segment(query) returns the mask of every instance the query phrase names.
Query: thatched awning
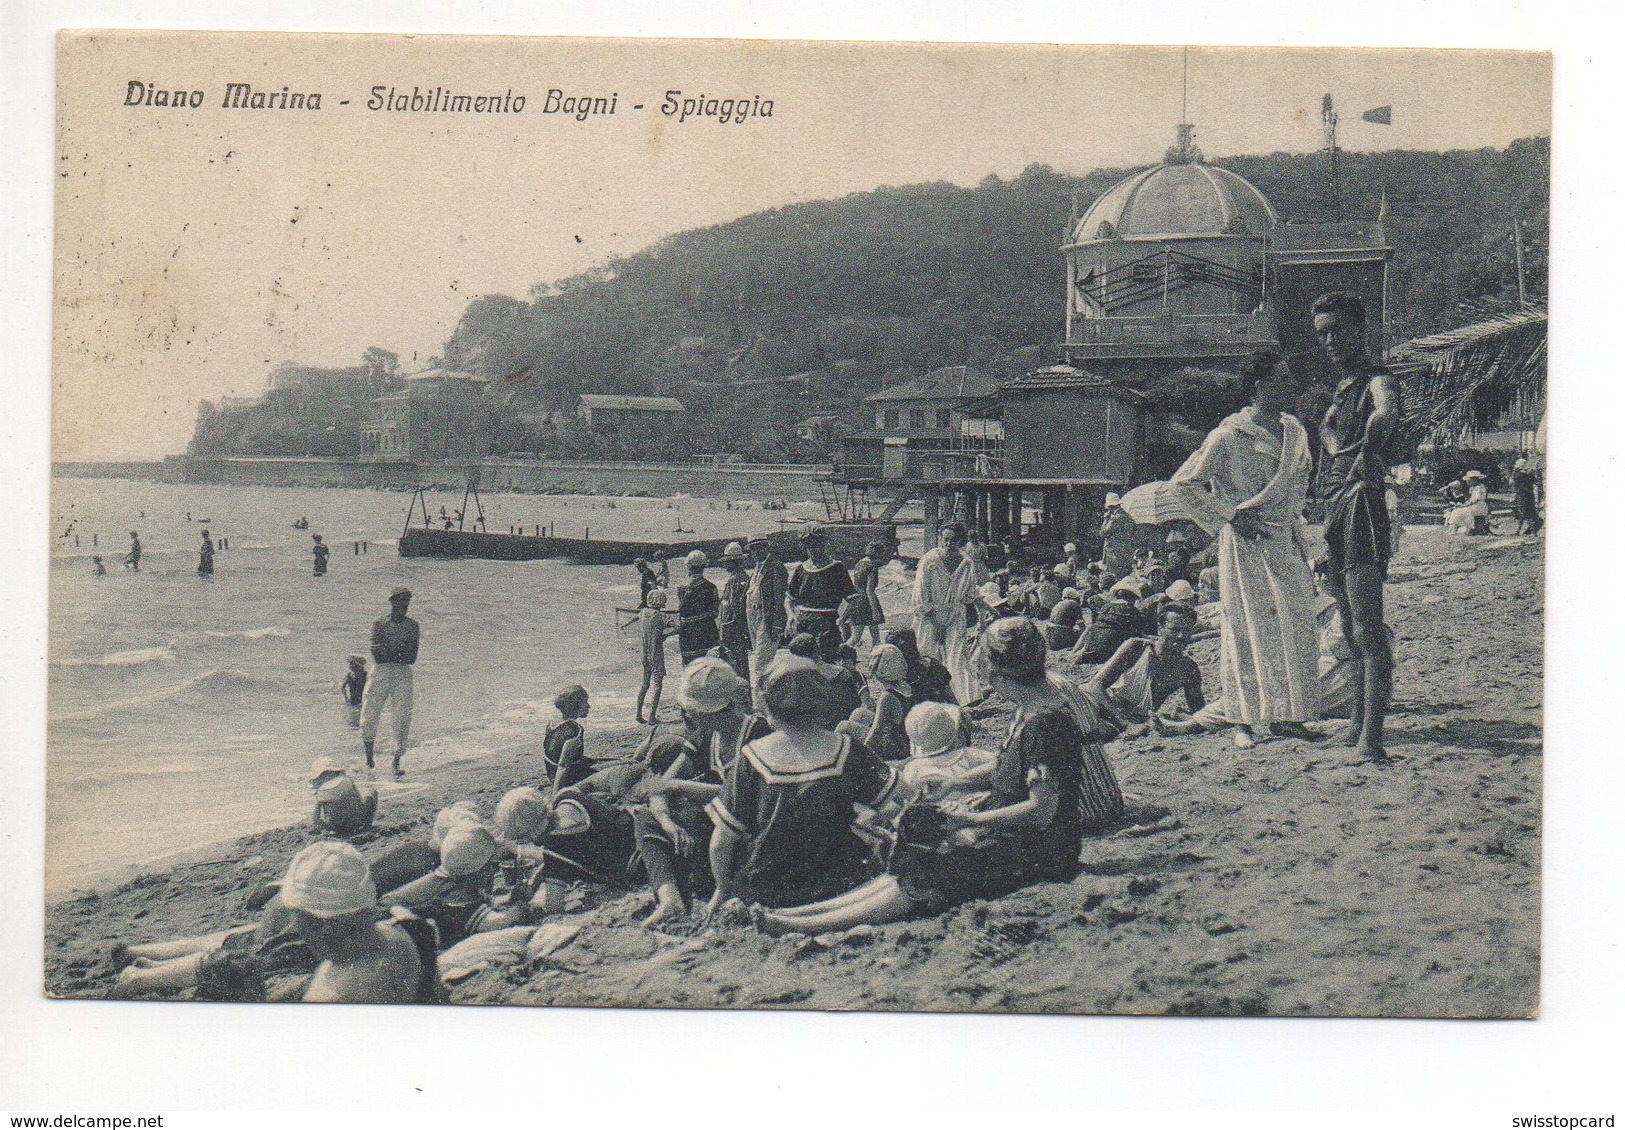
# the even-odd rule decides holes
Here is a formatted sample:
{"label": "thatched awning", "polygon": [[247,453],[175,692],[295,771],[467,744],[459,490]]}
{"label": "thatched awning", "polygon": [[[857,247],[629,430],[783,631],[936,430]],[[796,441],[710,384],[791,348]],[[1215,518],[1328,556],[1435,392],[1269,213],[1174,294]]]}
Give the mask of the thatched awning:
{"label": "thatched awning", "polygon": [[1389,351],[1388,365],[1400,376],[1406,399],[1406,415],[1412,440],[1455,442],[1476,433],[1504,428],[1535,429],[1545,416],[1548,314],[1543,304],[1478,323],[1408,341]]}

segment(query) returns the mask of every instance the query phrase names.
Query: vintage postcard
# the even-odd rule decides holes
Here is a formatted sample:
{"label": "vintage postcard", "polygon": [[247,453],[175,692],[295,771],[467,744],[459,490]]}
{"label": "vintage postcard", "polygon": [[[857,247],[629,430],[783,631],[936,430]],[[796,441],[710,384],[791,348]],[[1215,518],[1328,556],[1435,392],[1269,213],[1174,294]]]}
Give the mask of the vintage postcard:
{"label": "vintage postcard", "polygon": [[58,997],[1193,1015],[1527,1017],[1539,1010],[1550,57],[1540,52],[1139,47],[71,31],[59,39],[45,987]]}

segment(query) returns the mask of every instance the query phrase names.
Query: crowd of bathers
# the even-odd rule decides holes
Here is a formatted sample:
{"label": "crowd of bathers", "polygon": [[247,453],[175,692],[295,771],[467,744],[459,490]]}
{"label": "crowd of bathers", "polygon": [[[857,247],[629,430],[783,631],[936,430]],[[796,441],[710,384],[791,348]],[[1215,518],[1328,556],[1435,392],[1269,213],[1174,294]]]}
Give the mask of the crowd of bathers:
{"label": "crowd of bathers", "polygon": [[[793,619],[760,665],[731,662],[722,645],[685,662],[677,689],[675,717],[654,720],[635,750],[594,749],[589,691],[567,686],[553,700],[560,719],[543,736],[532,781],[506,793],[488,811],[466,800],[444,807],[421,836],[368,855],[360,847],[378,812],[378,794],[331,758],[312,765],[314,842],[292,859],[283,878],[248,900],[256,919],[209,936],[115,949],[116,996],[193,993],[216,998],[423,1002],[444,999],[436,956],[480,935],[536,925],[580,905],[572,890],[646,891],[645,925],[714,913],[734,899],[766,933],[818,933],[930,914],[969,898],[993,898],[1036,882],[1071,880],[1085,839],[1125,825],[1124,801],[1104,743],[1154,727],[1165,734],[1203,728],[1202,672],[1184,650],[1193,636],[1215,631],[1214,577],[1177,531],[1154,549],[1141,549],[1121,577],[1068,546],[1059,564],[1006,563],[976,592],[970,651],[984,699],[961,705],[946,665],[923,654],[914,627],[890,627],[860,661],[855,638]],[[976,744],[969,708],[1009,724],[1001,738]]]}

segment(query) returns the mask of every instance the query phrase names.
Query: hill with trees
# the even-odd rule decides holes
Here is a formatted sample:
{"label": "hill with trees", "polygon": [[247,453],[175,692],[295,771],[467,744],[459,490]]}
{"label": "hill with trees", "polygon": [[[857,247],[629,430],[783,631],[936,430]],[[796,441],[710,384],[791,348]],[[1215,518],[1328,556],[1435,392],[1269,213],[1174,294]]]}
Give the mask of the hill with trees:
{"label": "hill with trees", "polygon": [[[940,183],[881,188],[836,199],[794,204],[679,234],[578,275],[533,287],[526,299],[490,294],[472,300],[446,342],[439,364],[487,376],[488,450],[607,456],[651,453],[647,446],[618,450],[558,421],[582,391],[677,396],[689,411],[658,440],[659,455],[731,450],[762,461],[823,457],[795,438],[794,423],[813,412],[859,418],[863,395],[941,365],[967,364],[1001,376],[1045,360],[1062,335],[1064,264],[1059,251],[1069,218],[1134,169],[1102,169],[1078,178],[1035,164],[1008,181],[991,175],[973,188]],[[1349,217],[1375,217],[1385,198],[1389,242],[1397,249],[1390,276],[1390,321],[1397,340],[1445,329],[1516,306],[1512,225],[1523,224],[1526,282],[1532,298],[1546,293],[1550,141],[1532,137],[1495,151],[1344,153],[1342,160],[1343,206]],[[1213,160],[1258,185],[1285,220],[1330,219],[1324,154],[1276,154]],[[1189,416],[1193,389],[1212,388],[1212,377],[1194,374],[1141,391]]]}

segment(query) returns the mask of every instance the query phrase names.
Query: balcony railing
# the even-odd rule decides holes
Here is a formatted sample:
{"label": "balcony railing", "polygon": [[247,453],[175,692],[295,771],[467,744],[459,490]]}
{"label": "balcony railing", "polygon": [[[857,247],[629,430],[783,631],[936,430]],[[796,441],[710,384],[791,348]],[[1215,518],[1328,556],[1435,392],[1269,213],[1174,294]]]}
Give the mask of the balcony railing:
{"label": "balcony railing", "polygon": [[1275,328],[1271,319],[1263,315],[1211,315],[1172,314],[1136,317],[1073,318],[1071,344],[1130,345],[1151,344],[1172,346],[1200,342],[1274,340]]}

